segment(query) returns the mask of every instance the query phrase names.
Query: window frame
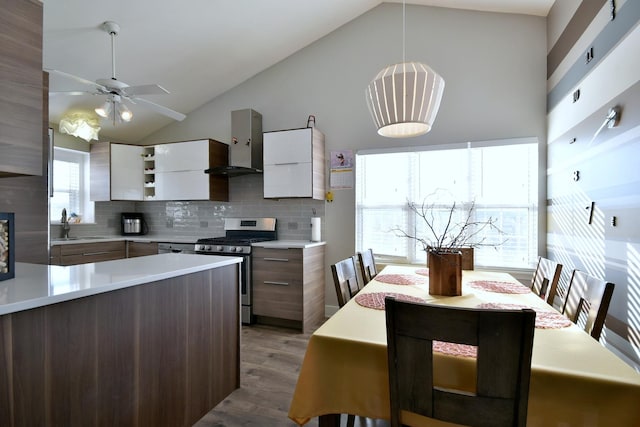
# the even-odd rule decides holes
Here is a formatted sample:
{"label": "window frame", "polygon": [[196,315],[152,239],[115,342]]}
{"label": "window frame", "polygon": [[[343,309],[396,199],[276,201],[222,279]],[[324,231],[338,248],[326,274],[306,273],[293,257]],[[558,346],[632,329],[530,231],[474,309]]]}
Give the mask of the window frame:
{"label": "window frame", "polygon": [[[521,202],[513,204],[485,203],[477,204],[475,208],[486,210],[506,207],[516,209],[527,209],[526,214],[515,218],[526,219],[524,223],[520,221],[520,229],[527,228],[521,234],[527,236],[526,247],[522,252],[523,261],[512,261],[513,265],[493,265],[485,260],[484,265],[475,263],[482,268],[503,269],[528,269],[535,260],[539,251],[540,203],[540,195],[539,142],[537,137],[525,137],[495,140],[477,141],[417,147],[398,147],[386,149],[372,149],[360,150],[356,153],[355,230],[355,243],[356,251],[362,251],[370,248],[364,247],[363,224],[362,216],[365,209],[382,209],[401,210],[406,227],[410,230],[415,230],[416,218],[410,211],[405,200],[401,203],[363,206],[361,202],[361,193],[364,185],[362,181],[365,173],[360,166],[362,157],[375,154],[416,153],[435,151],[462,149],[471,149],[530,144],[531,163],[528,169],[529,177],[528,183],[529,192],[525,203]],[[399,238],[404,240],[406,256],[401,255],[377,253],[375,257],[383,262],[396,263],[423,264],[422,258],[426,258],[426,254],[419,253],[423,250],[415,244],[416,242],[406,238]],[[470,196],[468,200],[455,200],[458,204],[462,202],[469,204],[472,200]],[[469,188],[473,187],[472,176],[467,178]],[[411,176],[416,187],[419,179]],[[468,155],[470,165],[472,156]],[[417,202],[414,194],[412,200]]]}
{"label": "window frame", "polygon": [[50,204],[49,202],[50,218],[50,224],[58,224],[61,213],[61,208],[55,207],[53,201],[56,192],[55,181],[56,173],[60,173],[60,167],[55,166],[55,161],[61,161],[79,164],[78,190],[79,208],[79,212],[72,212],[71,207],[66,207],[68,216],[74,213],[80,216],[81,220],[80,224],[91,224],[95,222],[95,203],[90,200],[90,153],[63,147],[53,146],[53,165]]}

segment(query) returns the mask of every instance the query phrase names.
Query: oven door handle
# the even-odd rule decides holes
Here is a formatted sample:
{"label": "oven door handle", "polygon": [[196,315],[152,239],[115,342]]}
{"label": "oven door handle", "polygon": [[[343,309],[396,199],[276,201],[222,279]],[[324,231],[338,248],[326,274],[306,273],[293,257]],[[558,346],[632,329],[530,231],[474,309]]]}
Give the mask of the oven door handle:
{"label": "oven door handle", "polygon": [[283,286],[287,286],[290,284],[287,282],[269,281],[265,281],[263,282],[264,284],[273,285]]}

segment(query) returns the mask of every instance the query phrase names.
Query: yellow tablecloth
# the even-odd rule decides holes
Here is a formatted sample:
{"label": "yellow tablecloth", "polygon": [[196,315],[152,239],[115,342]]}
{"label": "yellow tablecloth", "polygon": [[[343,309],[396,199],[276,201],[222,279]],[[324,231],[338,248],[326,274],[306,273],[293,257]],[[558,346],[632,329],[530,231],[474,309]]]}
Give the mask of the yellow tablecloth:
{"label": "yellow tablecloth", "polygon": [[[640,427],[640,374],[576,326],[572,325],[561,329],[535,329],[527,427],[607,427]],[[348,413],[373,418],[389,419],[389,399],[387,367],[385,311],[362,307],[353,298],[313,334],[309,342],[289,411],[289,417],[301,426],[314,417],[327,414]],[[441,297],[428,295],[428,286],[386,284],[375,280],[369,283],[361,292],[394,292],[420,297],[431,303],[465,307],[475,307],[483,302],[506,303],[548,308],[545,302],[533,294],[503,294],[473,289],[466,284],[474,280],[492,280],[516,282],[510,275],[503,273],[472,271],[464,271],[462,297]],[[475,364],[473,359],[434,353],[437,384],[444,385],[474,387]],[[379,274],[414,274],[415,267],[388,266]],[[416,423],[423,426],[450,425],[423,418]]]}

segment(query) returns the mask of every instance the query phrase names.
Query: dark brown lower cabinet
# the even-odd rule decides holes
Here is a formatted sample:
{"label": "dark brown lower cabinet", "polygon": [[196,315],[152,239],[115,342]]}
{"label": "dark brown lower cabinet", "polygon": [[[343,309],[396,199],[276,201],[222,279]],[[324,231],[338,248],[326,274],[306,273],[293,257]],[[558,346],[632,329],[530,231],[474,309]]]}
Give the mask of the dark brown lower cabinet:
{"label": "dark brown lower cabinet", "polygon": [[126,241],[126,254],[127,258],[137,257],[142,256],[153,255],[158,254],[158,242],[152,241],[146,241],[142,242],[134,241]]}
{"label": "dark brown lower cabinet", "polygon": [[227,266],[6,315],[0,318],[0,426],[191,426],[239,386],[240,337],[238,265]]}

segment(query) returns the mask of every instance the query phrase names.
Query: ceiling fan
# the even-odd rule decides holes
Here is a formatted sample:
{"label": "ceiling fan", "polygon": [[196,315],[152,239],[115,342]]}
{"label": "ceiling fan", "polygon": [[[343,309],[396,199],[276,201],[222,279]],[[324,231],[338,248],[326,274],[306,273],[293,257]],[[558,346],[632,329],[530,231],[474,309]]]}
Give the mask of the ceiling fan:
{"label": "ceiling fan", "polygon": [[145,99],[138,97],[142,95],[166,94],[170,93],[160,85],[155,84],[132,86],[116,79],[115,66],[115,45],[114,40],[120,30],[120,26],[112,21],[107,21],[102,24],[101,28],[111,36],[112,66],[112,77],[107,79],[99,79],[94,82],[72,74],[53,69],[44,69],[46,71],[70,78],[84,84],[95,87],[95,91],[82,91],[50,92],[50,95],[103,95],[107,96],[106,102],[95,110],[99,116],[111,119],[114,125],[118,122],[129,122],[134,115],[125,104],[125,100],[133,104],[139,104],[168,117],[181,122],[186,116],[183,114]]}

